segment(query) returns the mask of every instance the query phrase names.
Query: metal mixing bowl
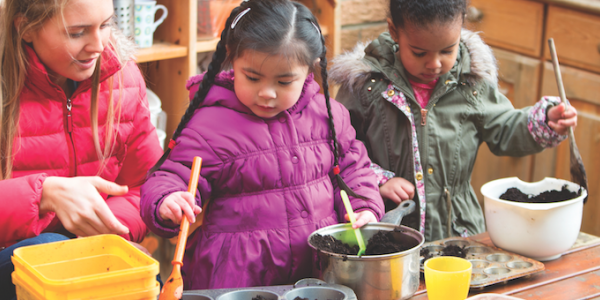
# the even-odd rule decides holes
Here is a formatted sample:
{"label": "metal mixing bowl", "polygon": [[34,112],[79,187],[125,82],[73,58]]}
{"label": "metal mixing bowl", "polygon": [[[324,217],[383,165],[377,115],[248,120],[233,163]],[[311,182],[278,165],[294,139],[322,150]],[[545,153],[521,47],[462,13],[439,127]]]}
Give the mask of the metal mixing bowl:
{"label": "metal mixing bowl", "polygon": [[366,241],[380,231],[396,231],[393,235],[395,241],[407,245],[408,250],[384,255],[365,255],[360,257],[355,255],[344,255],[320,250],[310,243],[312,237],[316,235],[330,235],[337,239],[343,239],[346,234],[353,234],[351,224],[338,224],[319,229],[311,234],[308,239],[309,245],[317,251],[318,258],[317,263],[317,276],[326,282],[348,286],[354,291],[358,299],[365,300],[391,299],[396,300],[411,298],[418,288],[420,276],[419,263],[419,251],[424,242],[424,237],[420,232],[408,227],[399,225],[403,216],[414,210],[414,202],[402,202],[398,208],[388,212],[382,221],[394,223],[369,223],[360,229]]}

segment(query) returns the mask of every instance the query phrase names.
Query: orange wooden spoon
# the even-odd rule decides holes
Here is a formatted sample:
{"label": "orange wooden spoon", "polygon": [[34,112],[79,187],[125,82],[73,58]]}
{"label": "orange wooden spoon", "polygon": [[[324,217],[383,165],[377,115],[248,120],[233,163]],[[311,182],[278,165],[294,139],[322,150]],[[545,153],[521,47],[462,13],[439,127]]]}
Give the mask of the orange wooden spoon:
{"label": "orange wooden spoon", "polygon": [[[166,300],[181,299],[183,291],[183,281],[181,273],[181,266],[183,265],[182,261],[184,253],[190,224],[187,217],[183,216],[180,226],[180,231],[178,237],[174,258],[172,262],[173,268],[171,273],[164,285],[159,296],[159,300]],[[202,162],[202,158],[196,156],[193,161],[190,178],[188,186],[188,190],[192,195],[195,198],[200,172]]]}

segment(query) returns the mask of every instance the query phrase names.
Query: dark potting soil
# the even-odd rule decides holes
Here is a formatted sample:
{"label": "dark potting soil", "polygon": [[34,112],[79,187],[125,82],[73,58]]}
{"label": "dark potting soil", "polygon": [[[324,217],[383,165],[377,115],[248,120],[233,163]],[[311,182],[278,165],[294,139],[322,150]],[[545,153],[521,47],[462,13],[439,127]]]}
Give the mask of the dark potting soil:
{"label": "dark potting soil", "polygon": [[330,235],[325,235],[315,234],[311,239],[310,243],[318,249],[329,252],[340,254],[350,255],[354,255],[358,254],[359,249],[359,245],[351,246],[337,239]]}
{"label": "dark potting soil", "polygon": [[[415,243],[406,243],[395,238],[393,234],[400,234],[403,232],[399,229],[395,229],[394,231],[387,231],[381,230],[379,231],[369,239],[366,246],[365,255],[382,255],[405,251],[414,247]],[[338,254],[353,255],[357,255],[359,250],[358,245],[350,246],[350,245],[339,240],[330,235],[325,235],[315,234],[311,239],[310,243],[320,250]]]}
{"label": "dark potting soil", "polygon": [[394,231],[380,231],[378,232],[370,238],[366,246],[365,255],[382,255],[400,252],[408,250],[414,247],[414,243],[405,243],[396,239],[393,234],[402,234],[402,230],[396,228]]}
{"label": "dark potting soil", "polygon": [[563,185],[560,191],[555,190],[545,191],[537,195],[527,194],[523,193],[520,189],[516,188],[510,188],[498,198],[510,201],[530,203],[550,203],[573,199],[581,195],[581,191],[575,192],[570,191],[567,189],[567,185]]}
{"label": "dark potting soil", "polygon": [[[453,256],[462,258],[466,258],[467,253],[466,248],[466,246],[461,247],[456,245],[448,245],[443,248],[440,252],[440,256]],[[429,250],[428,248],[422,248],[420,251],[420,256],[423,256],[425,261],[430,258],[434,256],[433,255]]]}
{"label": "dark potting soil", "polygon": [[252,298],[251,300],[269,300],[273,298],[267,298],[260,295],[256,295],[258,296]]}

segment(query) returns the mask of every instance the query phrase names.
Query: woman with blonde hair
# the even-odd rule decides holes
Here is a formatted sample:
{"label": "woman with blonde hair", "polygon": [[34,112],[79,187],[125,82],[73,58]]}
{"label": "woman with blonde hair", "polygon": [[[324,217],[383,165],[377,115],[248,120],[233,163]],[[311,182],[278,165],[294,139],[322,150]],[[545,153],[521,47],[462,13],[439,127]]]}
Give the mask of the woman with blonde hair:
{"label": "woman with blonde hair", "polygon": [[56,241],[78,236],[87,236],[110,233],[119,235],[133,242],[140,242],[148,231],[139,214],[140,188],[148,170],[158,159],[162,153],[155,130],[150,121],[143,77],[132,58],[134,46],[114,25],[112,0],[4,0],[0,13],[0,190],[0,229],[0,299],[14,298],[14,288],[9,277],[14,268],[10,259],[14,249],[22,246]]}

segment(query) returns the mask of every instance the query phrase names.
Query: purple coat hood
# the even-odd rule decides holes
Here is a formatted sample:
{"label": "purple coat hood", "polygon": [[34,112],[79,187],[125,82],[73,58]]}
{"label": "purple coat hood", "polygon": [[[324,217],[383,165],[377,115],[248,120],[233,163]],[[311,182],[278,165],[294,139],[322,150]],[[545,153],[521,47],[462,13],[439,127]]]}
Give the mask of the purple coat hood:
{"label": "purple coat hood", "polygon": [[[201,156],[203,163],[198,188],[197,201],[199,205],[210,198],[203,225],[189,236],[183,264],[184,289],[207,289],[290,284],[300,279],[313,276],[313,270],[315,255],[307,243],[308,236],[317,229],[342,222],[341,216],[345,214],[339,195],[339,189],[333,179],[333,163],[332,142],[328,125],[328,116],[324,96],[318,93],[319,87],[311,75],[307,78],[299,101],[291,108],[270,119],[259,118],[238,100],[233,90],[233,72],[220,73],[206,98],[183,131],[169,157],[158,171],[154,173],[142,187],[141,213],[150,230],[164,237],[172,237],[178,234],[179,226],[158,217],[158,208],[164,197],[176,191],[186,191],[193,156]],[[355,136],[348,112],[341,104],[332,99],[331,103],[335,126],[340,145],[340,173],[350,188],[372,200],[350,199],[354,210],[370,210],[379,218],[383,217],[384,207],[365,147]],[[188,87],[191,96],[195,93],[202,75],[191,78]]]}

